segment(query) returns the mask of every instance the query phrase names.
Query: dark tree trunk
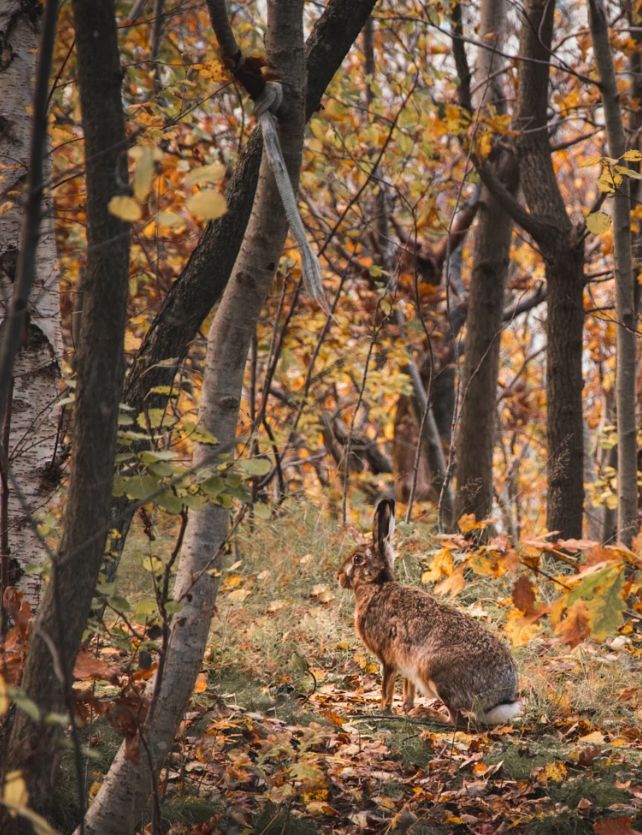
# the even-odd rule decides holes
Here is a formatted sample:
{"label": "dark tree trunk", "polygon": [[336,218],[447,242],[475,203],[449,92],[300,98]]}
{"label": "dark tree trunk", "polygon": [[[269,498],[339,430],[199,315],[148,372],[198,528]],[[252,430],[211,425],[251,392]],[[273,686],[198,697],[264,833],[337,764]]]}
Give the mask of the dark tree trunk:
{"label": "dark tree trunk", "polygon": [[[487,187],[483,187],[478,210],[469,297],[462,388],[462,409],[458,444],[456,517],[473,513],[479,520],[491,515],[494,495],[493,478],[493,458],[496,423],[496,396],[505,288],[509,261],[513,221]],[[501,89],[497,84],[497,73],[501,59],[488,49],[479,48],[480,80],[486,79],[487,91],[481,105],[490,102],[500,112],[506,111]],[[481,40],[501,49],[505,24],[505,7],[502,0],[485,0],[482,9]],[[515,168],[509,152],[498,151],[494,165],[495,174],[513,194],[518,186]]]}
{"label": "dark tree trunk", "polygon": [[522,207],[482,163],[479,168],[483,180],[513,217],[534,239],[543,257],[546,269],[548,310],[547,345],[547,418],[548,462],[547,527],[567,538],[581,538],[583,517],[583,444],[581,344],[584,315],[583,306],[583,255],[582,228],[573,226],[567,214],[552,162],[547,121],[549,65],[555,6],[553,0],[526,0],[520,39],[520,54],[528,59],[520,63],[518,101],[514,127],[519,132],[516,143],[520,181],[530,212]]}
{"label": "dark tree trunk", "polygon": [[[118,412],[124,373],[123,351],[129,271],[129,226],[109,213],[107,204],[127,180],[124,121],[121,94],[121,73],[113,0],[73,0],[82,119],[85,138],[87,197],[87,265],[82,282],[83,311],[78,355],[73,456],[62,542],[32,635],[23,678],[23,689],[45,714],[64,711],[76,655],[86,624],[100,567],[109,523]],[[4,768],[23,770],[33,807],[45,811],[49,803],[58,750],[56,724],[34,723],[22,710],[16,713]],[[60,682],[55,667],[61,668],[66,684]],[[45,638],[55,646],[55,660]]]}

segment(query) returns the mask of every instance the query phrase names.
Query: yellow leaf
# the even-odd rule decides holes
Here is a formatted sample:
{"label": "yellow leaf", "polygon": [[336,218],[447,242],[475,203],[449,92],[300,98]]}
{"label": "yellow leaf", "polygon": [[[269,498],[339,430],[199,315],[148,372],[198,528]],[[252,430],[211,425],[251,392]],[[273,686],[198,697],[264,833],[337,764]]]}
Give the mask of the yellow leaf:
{"label": "yellow leaf", "polygon": [[130,197],[122,196],[116,196],[111,199],[108,205],[109,212],[113,215],[125,221],[136,221],[140,219],[142,215],[141,209],[137,202]]}
{"label": "yellow leaf", "polygon": [[615,193],[615,186],[612,175],[606,170],[604,170],[600,177],[597,181],[597,186],[600,191],[607,193]]}
{"label": "yellow leaf", "polygon": [[242,604],[245,600],[251,593],[248,589],[238,589],[228,594],[228,599],[231,603],[236,604]]}
{"label": "yellow leaf", "polygon": [[621,158],[626,161],[638,162],[642,161],[642,153],[637,150],[630,150],[625,152]]}
{"label": "yellow leaf", "polygon": [[157,217],[157,222],[170,227],[176,225],[181,222],[182,218],[174,212],[168,211],[161,211]]}
{"label": "yellow leaf", "polygon": [[213,190],[205,190],[197,193],[188,199],[186,202],[187,207],[191,213],[198,217],[209,220],[213,220],[225,214],[227,210],[227,204],[224,196]]}
{"label": "yellow leaf", "polygon": [[199,167],[191,170],[187,176],[186,181],[186,185],[193,185],[200,182],[216,182],[224,176],[226,168],[223,164],[217,162],[210,165]]}
{"label": "yellow leaf", "polygon": [[562,761],[555,761],[547,764],[546,763],[545,770],[546,777],[554,782],[561,782],[565,780],[568,772],[566,767]]}
{"label": "yellow leaf", "polygon": [[601,744],[604,743],[604,736],[602,732],[598,731],[593,732],[579,738],[578,741],[584,743],[597,743]]}
{"label": "yellow leaf", "polygon": [[201,693],[207,690],[207,673],[199,673],[195,684],[194,691],[196,693]]}
{"label": "yellow leaf", "polygon": [[15,817],[15,813],[27,807],[29,799],[29,795],[21,771],[13,771],[7,774],[4,785],[3,796],[3,801],[5,805],[9,806],[13,817]]}
{"label": "yellow leaf", "polygon": [[487,522],[483,520],[477,523],[475,513],[461,515],[458,524],[460,529],[464,534],[477,529],[482,529],[487,527]]}
{"label": "yellow leaf", "polygon": [[8,711],[9,707],[9,700],[7,696],[7,691],[6,684],[4,678],[0,674],[0,717],[4,715]]}
{"label": "yellow leaf", "polygon": [[450,552],[447,548],[443,548],[434,555],[431,564],[430,569],[424,572],[422,576],[422,583],[434,583],[443,576],[451,576],[454,572],[454,564]]}
{"label": "yellow leaf", "polygon": [[138,160],[134,171],[133,182],[134,195],[139,202],[143,202],[146,198],[152,185],[155,169],[152,148],[145,146],[137,146],[140,152],[138,155]]}
{"label": "yellow leaf", "polygon": [[535,616],[524,616],[518,609],[512,609],[508,614],[504,629],[514,647],[521,646],[526,644],[536,636],[538,632],[538,628]]}
{"label": "yellow leaf", "polygon": [[237,588],[241,585],[244,579],[242,575],[234,573],[230,573],[225,579],[221,587],[221,591],[225,591]]}
{"label": "yellow leaf", "polygon": [[586,219],[586,225],[588,230],[594,234],[601,234],[607,231],[611,226],[611,218],[606,213],[599,211],[588,215]]}
{"label": "yellow leaf", "polygon": [[268,607],[268,612],[272,613],[276,613],[282,609],[288,604],[285,600],[278,599],[271,602]]}

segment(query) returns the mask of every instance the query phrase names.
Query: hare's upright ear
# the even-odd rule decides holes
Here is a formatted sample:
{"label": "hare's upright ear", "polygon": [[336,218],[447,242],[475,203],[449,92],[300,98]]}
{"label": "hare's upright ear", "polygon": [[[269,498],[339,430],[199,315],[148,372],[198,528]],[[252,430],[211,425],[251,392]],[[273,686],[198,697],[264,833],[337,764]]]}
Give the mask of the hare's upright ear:
{"label": "hare's upright ear", "polygon": [[391,539],[394,532],[395,524],[395,518],[394,514],[395,504],[394,500],[384,499],[378,505],[375,511],[373,525],[373,549],[387,563],[391,576],[394,569],[395,554],[391,544]]}

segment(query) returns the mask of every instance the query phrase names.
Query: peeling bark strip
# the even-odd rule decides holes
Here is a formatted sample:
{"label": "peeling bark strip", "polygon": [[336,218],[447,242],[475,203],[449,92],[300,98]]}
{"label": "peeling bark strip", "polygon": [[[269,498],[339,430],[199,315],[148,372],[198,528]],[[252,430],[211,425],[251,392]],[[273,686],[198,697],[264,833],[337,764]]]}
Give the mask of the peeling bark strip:
{"label": "peeling bark strip", "polygon": [[[180,620],[173,623],[163,679],[157,685],[156,708],[142,729],[153,763],[153,771],[146,756],[138,764],[127,760],[123,744],[86,817],[86,831],[92,835],[125,835],[136,827],[150,791],[150,778],[157,779],[194,686],[201,665],[208,638],[211,617],[219,582],[205,571],[220,564],[219,550],[228,532],[229,510],[210,504],[190,516],[180,557],[174,594],[183,606]],[[263,160],[252,214],[233,273],[209,332],[199,419],[199,425],[210,431],[215,427],[219,446],[195,445],[194,464],[198,466],[216,466],[220,455],[234,450],[244,372],[251,341],[284,246],[288,226],[280,196],[266,160]],[[284,99],[278,114],[281,145],[294,190],[298,185],[305,122],[304,61],[302,21],[302,0],[268,0],[267,51],[282,79]]]}
{"label": "peeling bark strip", "polygon": [[[638,532],[636,405],[637,341],[634,281],[632,263],[630,212],[631,208],[629,179],[624,175],[614,194],[613,235],[615,258],[616,317],[618,325],[616,333],[617,364],[616,369],[616,411],[618,442],[617,452],[618,474],[618,538],[630,547],[633,536]],[[609,40],[608,21],[602,0],[589,0],[589,23],[598,73],[610,156],[620,158],[627,151],[621,103]]]}
{"label": "peeling bark strip", "polygon": [[[65,708],[66,691],[55,670],[59,668],[68,683],[89,613],[103,554],[105,534],[109,524],[118,413],[124,370],[124,340],[129,272],[129,226],[108,212],[108,203],[127,181],[124,121],[121,94],[121,73],[113,0],[73,0],[80,97],[85,143],[87,197],[87,264],[82,281],[83,312],[77,362],[77,391],[71,472],[61,547],[32,634],[23,680],[23,689],[45,714]],[[34,722],[18,710],[11,733],[5,770],[21,769],[28,778],[29,794],[37,811],[47,810],[58,749],[55,725]],[[55,642],[56,659],[42,636]]]}
{"label": "peeling bark strip", "polygon": [[[495,406],[505,291],[512,235],[513,220],[485,185],[481,194],[475,239],[468,309],[462,390],[463,394],[457,466],[457,489],[456,518],[473,512],[479,520],[491,516],[494,496],[493,477],[493,457],[495,442],[496,410]],[[492,104],[500,114],[506,112],[501,86],[500,71],[504,62],[502,56],[482,46],[478,51],[479,82],[483,85],[480,108]],[[506,0],[482,0],[480,41],[501,51],[506,27]],[[514,195],[517,185],[512,155],[504,150],[495,149],[491,163],[497,176]]]}
{"label": "peeling bark strip", "polygon": [[[55,405],[58,394],[61,341],[58,291],[59,279],[51,203],[41,191],[44,204],[32,286],[27,311],[28,326],[21,328],[21,341],[13,376],[13,394],[9,404],[11,430],[7,450],[12,471],[31,509],[37,510],[45,505],[57,483],[56,471],[52,461],[56,444],[58,414]],[[0,153],[0,203],[5,209],[0,216],[0,323],[0,332],[4,332],[10,300],[17,274],[23,212],[26,201],[30,145],[33,121],[30,109],[33,102],[41,11],[38,2],[4,2],[0,15]],[[40,582],[38,576],[22,574],[25,564],[44,562],[45,555],[33,530],[26,520],[23,506],[13,490],[9,489],[7,522],[11,565],[10,579],[34,606],[38,601]],[[41,155],[44,182],[49,181],[50,157]],[[10,385],[12,374],[7,374],[3,383]]]}
{"label": "peeling bark strip", "polygon": [[[185,356],[202,323],[222,296],[232,271],[249,220],[257,184],[262,152],[262,141],[259,129],[255,130],[246,145],[225,192],[228,208],[227,213],[207,226],[187,265],[170,290],[141,347],[126,381],[125,401],[139,411],[146,405],[158,405],[145,399],[151,388],[162,385],[172,385],[177,365]],[[323,93],[361,31],[377,0],[330,0],[307,41],[305,70],[307,79],[305,114],[306,121],[319,109]],[[170,368],[158,368],[157,363],[176,357],[176,365]]]}

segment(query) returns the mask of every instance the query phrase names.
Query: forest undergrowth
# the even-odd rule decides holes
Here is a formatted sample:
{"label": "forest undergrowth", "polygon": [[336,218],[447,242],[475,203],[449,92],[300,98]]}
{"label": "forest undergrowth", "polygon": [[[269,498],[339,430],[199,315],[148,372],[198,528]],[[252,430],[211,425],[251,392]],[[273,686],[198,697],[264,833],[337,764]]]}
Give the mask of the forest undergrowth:
{"label": "forest undergrowth", "polygon": [[[214,835],[219,832],[270,835],[321,832],[493,833],[512,830],[533,833],[631,833],[642,827],[642,759],[640,677],[641,636],[633,629],[600,643],[587,639],[570,651],[545,627],[514,653],[519,664],[525,713],[522,723],[484,733],[453,732],[427,715],[425,698],[408,718],[401,713],[400,680],[391,717],[380,714],[380,668],[359,642],[353,625],[353,596],[337,586],[334,575],[341,559],[354,545],[359,532],[342,528],[328,515],[305,503],[291,504],[275,520],[243,525],[229,546],[206,660],[161,784],[163,828],[171,834]],[[137,519],[121,569],[118,593],[136,613],[153,594],[153,575],[143,566],[151,545],[160,559],[172,552],[175,531],[155,528],[151,544]],[[502,634],[515,574],[486,578],[466,569],[466,583],[454,599],[454,603]],[[442,549],[431,518],[398,532],[396,574],[401,583],[422,584]],[[121,740],[104,718],[89,719],[82,733],[93,756],[85,763],[89,796],[94,796]],[[56,826],[69,833],[77,822],[73,761],[69,750],[66,782],[58,788]],[[128,653],[101,638],[92,652],[108,663],[121,662]],[[95,681],[96,696],[118,693],[116,684]],[[538,595],[545,601],[550,583],[538,584]]]}

